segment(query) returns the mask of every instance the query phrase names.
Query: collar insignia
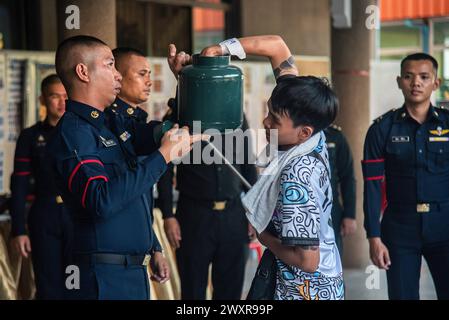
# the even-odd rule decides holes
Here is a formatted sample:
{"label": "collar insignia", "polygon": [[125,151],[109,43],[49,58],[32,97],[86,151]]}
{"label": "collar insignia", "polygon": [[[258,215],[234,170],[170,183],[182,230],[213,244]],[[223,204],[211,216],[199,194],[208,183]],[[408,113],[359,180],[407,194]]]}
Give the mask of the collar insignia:
{"label": "collar insignia", "polygon": [[95,119],[96,119],[100,116],[99,115],[98,111],[92,111],[91,113],[91,117]]}
{"label": "collar insignia", "polygon": [[105,147],[109,147],[117,145],[117,143],[112,139],[105,139],[104,137],[100,136],[99,136],[102,143]]}

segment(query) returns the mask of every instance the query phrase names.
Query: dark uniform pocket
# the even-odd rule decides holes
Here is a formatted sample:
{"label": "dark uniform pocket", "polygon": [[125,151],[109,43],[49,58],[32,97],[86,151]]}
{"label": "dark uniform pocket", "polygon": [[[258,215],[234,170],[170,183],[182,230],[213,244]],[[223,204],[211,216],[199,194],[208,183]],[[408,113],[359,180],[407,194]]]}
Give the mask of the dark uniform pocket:
{"label": "dark uniform pocket", "polygon": [[414,176],[414,167],[415,157],[413,151],[413,145],[410,143],[396,143],[390,142],[386,147],[386,170],[393,175],[400,176]]}
{"label": "dark uniform pocket", "polygon": [[438,173],[445,172],[449,170],[449,142],[432,142],[428,141],[427,144],[428,157],[427,165],[428,171],[434,173]]}

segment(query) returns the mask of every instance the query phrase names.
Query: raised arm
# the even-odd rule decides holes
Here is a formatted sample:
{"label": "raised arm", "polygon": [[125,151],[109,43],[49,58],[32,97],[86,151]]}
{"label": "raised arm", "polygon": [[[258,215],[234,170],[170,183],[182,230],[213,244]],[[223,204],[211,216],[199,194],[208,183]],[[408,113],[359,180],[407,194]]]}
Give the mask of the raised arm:
{"label": "raised arm", "polygon": [[[253,36],[240,38],[238,39],[245,53],[251,55],[267,57],[270,60],[276,80],[280,76],[289,74],[297,76],[298,75],[298,71],[295,65],[294,59],[287,45],[281,37],[277,35],[263,35],[261,36]],[[227,41],[231,41],[230,39],[219,44],[217,44],[204,48],[200,54],[207,56],[216,56],[226,54],[222,49],[226,47]]]}

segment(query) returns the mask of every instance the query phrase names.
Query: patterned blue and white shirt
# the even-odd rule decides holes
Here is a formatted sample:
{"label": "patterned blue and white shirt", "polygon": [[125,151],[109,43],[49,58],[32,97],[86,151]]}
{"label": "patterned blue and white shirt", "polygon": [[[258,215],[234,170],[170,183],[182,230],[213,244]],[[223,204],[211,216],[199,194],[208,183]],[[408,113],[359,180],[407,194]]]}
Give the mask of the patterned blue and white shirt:
{"label": "patterned blue and white shirt", "polygon": [[335,237],[331,219],[332,199],[332,192],[329,173],[329,163],[324,134],[320,133],[321,139],[315,151],[320,154],[323,161],[310,154],[292,159],[282,170],[280,192],[272,219],[276,232],[284,245],[295,246],[319,246],[320,256],[319,267],[315,273],[305,272],[298,268],[287,264],[277,258],[278,273],[277,271],[276,291],[274,299],[279,300],[335,300],[344,299],[344,288],[340,256],[335,241]]}

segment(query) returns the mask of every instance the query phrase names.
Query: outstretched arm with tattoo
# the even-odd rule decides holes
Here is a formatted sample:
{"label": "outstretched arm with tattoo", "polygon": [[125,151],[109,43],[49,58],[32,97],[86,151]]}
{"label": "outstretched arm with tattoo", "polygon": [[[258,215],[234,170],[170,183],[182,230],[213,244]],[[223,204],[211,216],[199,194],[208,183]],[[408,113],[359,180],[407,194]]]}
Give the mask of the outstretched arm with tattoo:
{"label": "outstretched arm with tattoo", "polygon": [[280,239],[274,236],[268,231],[264,231],[258,235],[258,239],[262,244],[270,249],[276,257],[277,257],[285,263],[296,267],[306,272],[312,273],[316,271],[318,268],[320,256],[319,251],[319,246],[289,246],[282,244]]}
{"label": "outstretched arm with tattoo", "polygon": [[[282,38],[276,35],[264,35],[262,36],[255,36],[239,38],[240,43],[246,54],[251,55],[268,57],[270,60],[276,79],[281,76],[289,74],[297,76],[298,75],[298,71],[295,65],[294,59],[288,47]],[[207,47],[202,50],[201,54],[207,56],[216,56],[224,54],[222,47],[218,44]]]}

